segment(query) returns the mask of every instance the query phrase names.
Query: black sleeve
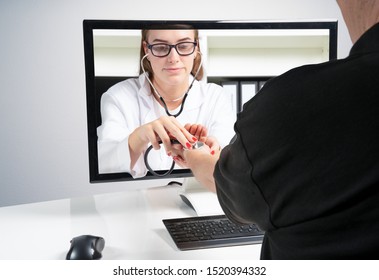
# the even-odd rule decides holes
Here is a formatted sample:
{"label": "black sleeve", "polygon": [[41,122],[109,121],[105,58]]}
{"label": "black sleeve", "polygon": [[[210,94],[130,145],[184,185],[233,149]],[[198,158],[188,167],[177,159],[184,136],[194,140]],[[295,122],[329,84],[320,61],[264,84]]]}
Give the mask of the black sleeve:
{"label": "black sleeve", "polygon": [[270,210],[265,200],[259,187],[253,179],[252,176],[253,167],[246,156],[246,152],[240,137],[237,137],[233,143],[223,149],[220,159],[216,165],[214,175],[218,197],[222,208],[227,216],[233,221],[241,223],[256,223],[261,229],[266,230],[273,227],[270,221]]}

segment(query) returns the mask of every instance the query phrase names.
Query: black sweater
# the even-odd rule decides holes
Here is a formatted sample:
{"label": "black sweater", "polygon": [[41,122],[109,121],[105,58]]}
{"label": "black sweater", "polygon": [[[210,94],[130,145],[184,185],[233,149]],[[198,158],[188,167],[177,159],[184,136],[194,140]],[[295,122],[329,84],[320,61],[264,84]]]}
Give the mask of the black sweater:
{"label": "black sweater", "polygon": [[379,259],[379,24],[376,24],[357,41],[347,58],[319,64],[299,67],[269,81],[258,94],[245,105],[235,125],[236,141],[223,150],[214,172],[219,200],[228,218],[241,223],[256,223],[266,232],[261,254],[261,259]]}

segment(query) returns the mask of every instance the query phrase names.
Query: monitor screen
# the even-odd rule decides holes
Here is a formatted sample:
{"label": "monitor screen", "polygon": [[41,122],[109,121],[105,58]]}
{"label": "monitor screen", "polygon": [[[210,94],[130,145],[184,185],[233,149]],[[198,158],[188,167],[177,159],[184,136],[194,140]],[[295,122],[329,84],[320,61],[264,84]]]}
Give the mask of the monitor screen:
{"label": "monitor screen", "polygon": [[[149,90],[154,91],[145,73],[141,72],[142,30],[160,30],[191,29],[198,31],[198,51],[200,52],[202,73],[200,79],[194,70],[192,74],[194,81],[206,88],[210,84],[217,84],[214,90],[221,88],[235,118],[228,122],[228,131],[232,130],[236,115],[243,110],[243,104],[254,97],[267,80],[281,74],[290,69],[302,65],[323,62],[337,57],[337,21],[303,21],[299,22],[285,21],[220,21],[136,20],[84,20],[83,25],[86,85],[89,164],[90,182],[133,180],[158,179],[171,167],[172,158],[162,158],[162,154],[158,155],[156,150],[152,149],[149,156],[161,158],[166,164],[156,166],[152,172],[148,171],[142,176],[132,176],[130,170],[130,158],[120,158],[121,150],[128,149],[128,144],[119,145],[130,132],[149,118],[141,117],[144,113],[143,97],[133,103],[130,96],[113,101],[112,106],[117,106],[124,114],[119,115],[118,124],[114,125],[115,121],[114,117],[105,116],[110,109],[103,104],[111,99],[109,92],[123,90],[125,95],[136,85],[135,93],[139,95],[138,85],[144,82]],[[182,178],[192,176],[191,170],[177,166],[163,178]],[[195,98],[191,95],[192,89],[188,93],[187,100],[183,107],[183,113]],[[118,138],[110,141],[105,134],[110,131]],[[216,111],[218,118],[225,117],[225,112],[219,112],[219,107]],[[204,111],[211,114],[212,110],[196,111],[200,115]],[[178,51],[179,46],[172,45],[170,52],[174,48]],[[180,45],[185,53],[187,45]],[[159,44],[154,50],[161,51]],[[107,120],[107,130],[103,127]],[[211,118],[205,114],[204,119]],[[221,137],[229,138],[221,133]],[[207,126],[206,120],[202,125]],[[146,153],[147,146],[142,153]],[[118,148],[118,152],[111,151]]]}

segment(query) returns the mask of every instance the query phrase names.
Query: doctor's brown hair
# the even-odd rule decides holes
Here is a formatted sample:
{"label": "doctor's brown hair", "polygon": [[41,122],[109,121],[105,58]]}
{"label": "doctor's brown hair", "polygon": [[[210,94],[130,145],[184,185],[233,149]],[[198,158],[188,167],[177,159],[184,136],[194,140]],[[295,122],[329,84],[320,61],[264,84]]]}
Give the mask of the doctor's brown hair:
{"label": "doctor's brown hair", "polygon": [[[190,29],[194,31],[194,41],[197,42],[197,51],[200,52],[199,41],[199,33],[197,29],[193,29],[191,26],[183,24],[173,24],[171,25],[165,25],[163,29],[162,27],[158,28],[144,29],[141,32],[142,37],[141,35],[140,57],[140,61],[145,55],[146,54],[144,50],[144,42],[148,42],[147,41],[148,34],[151,29],[160,29],[164,30],[169,29],[175,30],[176,29]],[[191,73],[194,77],[196,73],[201,62],[201,53],[197,55],[196,55],[193,66],[191,72]],[[149,77],[153,79],[153,73],[151,65],[148,59],[144,59],[143,64],[144,70],[145,68],[146,73],[148,73]],[[202,65],[196,77],[196,80],[200,80],[203,78],[204,72]],[[142,68],[140,65],[139,75],[143,73]]]}

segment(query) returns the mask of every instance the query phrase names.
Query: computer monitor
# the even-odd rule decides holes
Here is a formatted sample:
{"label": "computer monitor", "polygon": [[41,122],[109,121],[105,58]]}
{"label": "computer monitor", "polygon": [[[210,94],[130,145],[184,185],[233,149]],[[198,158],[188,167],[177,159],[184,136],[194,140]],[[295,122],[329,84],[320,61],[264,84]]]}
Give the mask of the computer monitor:
{"label": "computer monitor", "polygon": [[[166,29],[175,25],[190,26],[199,31],[200,49],[203,55],[203,65],[205,73],[203,80],[220,84],[228,95],[236,114],[243,110],[243,104],[257,93],[267,80],[278,75],[292,68],[306,64],[318,63],[337,58],[337,22],[325,20],[295,22],[291,21],[223,21],[213,20],[209,21],[175,20],[84,20],[83,24],[86,84],[88,141],[90,182],[123,181],[155,179],[162,179],[149,172],[142,178],[134,179],[129,173],[117,171],[103,173],[99,171],[98,138],[97,129],[101,124],[100,102],[102,94],[111,86],[126,79],[138,76],[141,39],[141,29]],[[189,169],[174,169],[172,173],[163,178],[184,178],[193,176]]]}

